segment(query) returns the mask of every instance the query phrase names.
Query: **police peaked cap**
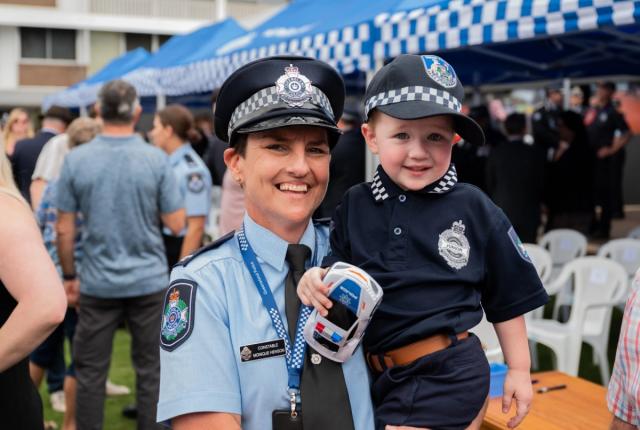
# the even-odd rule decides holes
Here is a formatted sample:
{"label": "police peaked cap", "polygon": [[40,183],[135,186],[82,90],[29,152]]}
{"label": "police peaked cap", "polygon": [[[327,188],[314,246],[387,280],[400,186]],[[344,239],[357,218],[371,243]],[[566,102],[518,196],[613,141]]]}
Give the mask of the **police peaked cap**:
{"label": "police peaked cap", "polygon": [[275,56],[257,60],[243,66],[230,75],[220,89],[214,113],[214,124],[216,135],[233,146],[237,135],[295,125],[308,125],[328,128],[330,145],[332,148],[340,133],[336,123],[342,115],[345,96],[345,88],[343,80],[336,70],[326,63],[311,58],[298,56]]}
{"label": "police peaked cap", "polygon": [[480,126],[472,119],[461,112],[464,95],[464,89],[452,66],[440,57],[433,55],[400,55],[376,73],[366,90],[365,97],[365,113],[367,120],[374,109],[398,119],[409,120],[449,114],[453,119],[455,132],[467,141],[480,145],[484,143],[484,135]]}

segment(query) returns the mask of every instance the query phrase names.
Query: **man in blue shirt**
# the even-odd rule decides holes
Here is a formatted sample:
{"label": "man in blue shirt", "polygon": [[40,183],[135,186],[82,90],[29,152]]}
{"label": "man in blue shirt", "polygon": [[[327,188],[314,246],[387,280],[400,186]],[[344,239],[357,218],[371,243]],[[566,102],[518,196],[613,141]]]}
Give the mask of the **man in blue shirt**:
{"label": "man in blue shirt", "polygon": [[[328,180],[330,152],[338,137],[336,123],[342,112],[345,86],[336,71],[326,64],[312,59],[292,56],[267,58],[245,65],[234,73],[221,88],[215,114],[217,136],[231,145],[224,153],[228,171],[245,192],[246,213],[241,231],[230,234],[186,258],[173,269],[162,312],[161,347],[161,375],[158,421],[170,421],[174,429],[239,429],[250,430],[315,429],[366,430],[374,428],[368,374],[361,349],[344,365],[325,359],[305,344],[300,331],[311,309],[299,306],[295,292],[296,274],[319,262],[328,251],[328,227],[311,222],[311,215],[323,200]],[[293,254],[306,249],[306,255]]]}
{"label": "man in blue shirt", "polygon": [[[97,110],[103,121],[103,133],[90,142],[72,151],[65,159],[56,192],[56,205],[58,209],[58,252],[70,304],[79,303],[79,319],[76,331],[73,351],[77,377],[77,428],[93,429],[102,427],[105,388],[114,333],[123,317],[132,332],[132,357],[137,379],[138,429],[156,428],[155,413],[158,389],[159,367],[157,343],[158,310],[167,281],[166,263],[161,234],[161,222],[175,233],[181,232],[185,223],[181,197],[166,154],[146,143],[133,132],[141,111],[135,89],[123,80],[106,83],[100,92]],[[82,245],[84,256],[81,266],[76,268],[73,255],[76,212],[81,212],[85,225]]]}

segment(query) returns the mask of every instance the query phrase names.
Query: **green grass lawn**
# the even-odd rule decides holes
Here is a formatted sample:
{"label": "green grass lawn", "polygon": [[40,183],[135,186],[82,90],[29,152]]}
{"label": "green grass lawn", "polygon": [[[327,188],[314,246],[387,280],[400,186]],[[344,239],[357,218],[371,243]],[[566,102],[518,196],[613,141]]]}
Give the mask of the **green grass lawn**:
{"label": "green grass lawn", "polygon": [[[107,397],[105,408],[105,415],[104,428],[111,430],[135,430],[135,421],[123,417],[121,413],[123,406],[134,402],[135,379],[130,357],[130,337],[127,331],[121,329],[116,332],[113,348],[113,353],[109,378],[115,383],[127,385],[132,391],[132,395],[113,397]],[[583,344],[580,363],[579,376],[601,385],[599,369],[592,363],[592,351],[590,346]],[[613,366],[622,317],[622,312],[614,307],[609,344],[609,351],[610,366]],[[58,428],[62,427],[62,414],[56,412],[51,409],[44,381],[39,391],[43,399],[45,421],[53,420],[58,424]],[[538,351],[540,366],[539,371],[552,370],[552,351],[538,343]]]}
{"label": "green grass lawn", "polygon": [[[121,385],[125,385],[130,388],[132,392],[130,395],[113,397],[107,397],[104,413],[104,428],[111,430],[133,430],[136,428],[135,421],[130,419],[124,418],[121,413],[122,407],[135,401],[135,379],[130,356],[130,345],[131,339],[128,331],[121,329],[116,332],[113,347],[113,351],[110,372],[109,376],[112,382]],[[63,414],[52,410],[50,404],[45,382],[44,380],[39,390],[43,400],[45,421],[53,420],[57,423],[60,430],[62,426]]]}

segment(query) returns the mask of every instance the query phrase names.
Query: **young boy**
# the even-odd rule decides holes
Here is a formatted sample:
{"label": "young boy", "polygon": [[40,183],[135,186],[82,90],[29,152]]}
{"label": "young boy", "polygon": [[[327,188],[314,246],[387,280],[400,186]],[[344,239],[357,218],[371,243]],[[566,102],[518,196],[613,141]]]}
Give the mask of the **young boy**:
{"label": "young boy", "polygon": [[[455,133],[473,143],[482,144],[484,139],[481,129],[473,120],[460,113],[464,90],[452,67],[438,56],[403,55],[398,57],[379,71],[368,86],[365,97],[367,122],[361,127],[369,149],[381,159],[372,183],[358,185],[349,190],[334,215],[331,236],[332,254],[323,260],[323,268],[341,260],[356,265],[369,273],[384,288],[384,297],[366,332],[363,343],[375,379],[372,388],[377,427],[381,429],[387,425],[439,429],[480,428],[489,387],[489,367],[479,340],[467,331],[480,322],[484,311],[496,329],[509,370],[504,385],[503,412],[507,413],[515,397],[517,414],[507,424],[512,428],[519,424],[527,413],[532,397],[529,350],[523,314],[547,303],[548,297],[524,248],[504,213],[474,186],[457,182],[455,167],[450,162]],[[327,269],[313,268],[299,282],[298,293],[303,303],[316,307],[323,316],[332,303],[327,297],[328,289],[321,280]]]}

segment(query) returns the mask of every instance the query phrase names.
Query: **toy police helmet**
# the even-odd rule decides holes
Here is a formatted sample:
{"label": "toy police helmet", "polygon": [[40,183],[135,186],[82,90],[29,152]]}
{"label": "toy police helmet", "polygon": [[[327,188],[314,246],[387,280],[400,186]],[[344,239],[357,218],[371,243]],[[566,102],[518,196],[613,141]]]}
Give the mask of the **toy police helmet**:
{"label": "toy police helmet", "polygon": [[333,305],[329,310],[328,316],[322,317],[315,309],[310,315],[305,326],[303,334],[308,344],[319,353],[335,362],[344,362],[351,357],[361,340],[373,314],[381,302],[383,294],[382,289],[373,278],[360,268],[343,262],[338,262],[332,266],[323,279],[325,284],[330,285],[328,298],[332,300]]}
{"label": "toy police helmet", "polygon": [[336,123],[342,114],[345,95],[344,82],[336,70],[326,63],[308,57],[292,56],[277,56],[262,59],[249,63],[234,72],[224,83],[220,89],[214,115],[215,132],[218,137],[234,146],[236,135],[296,125],[308,125],[326,128],[329,132],[329,143],[332,148],[340,133]]}
{"label": "toy police helmet", "polygon": [[484,135],[479,125],[461,112],[464,95],[464,89],[452,66],[440,57],[433,55],[400,55],[376,73],[373,79],[367,88],[365,96],[365,114],[368,119],[371,112],[375,109],[395,118],[409,120],[441,115],[449,115],[453,118],[455,131],[467,141],[480,145],[484,143]]}

